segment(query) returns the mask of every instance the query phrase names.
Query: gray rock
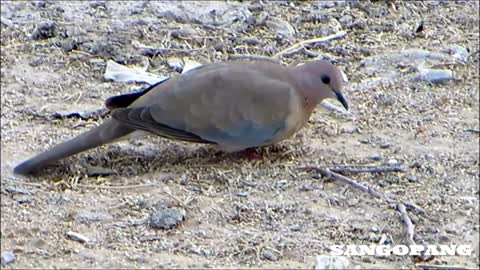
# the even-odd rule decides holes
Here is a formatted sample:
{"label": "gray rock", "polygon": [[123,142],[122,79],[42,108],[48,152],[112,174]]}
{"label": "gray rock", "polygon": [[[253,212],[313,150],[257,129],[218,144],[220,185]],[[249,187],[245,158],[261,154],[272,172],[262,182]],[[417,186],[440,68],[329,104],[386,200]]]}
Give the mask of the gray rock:
{"label": "gray rock", "polygon": [[453,73],[451,70],[437,69],[421,69],[418,74],[415,78],[416,80],[420,80],[425,81],[432,83],[443,83],[450,80],[454,79]]}
{"label": "gray rock", "polygon": [[149,227],[157,229],[171,229],[177,226],[186,219],[186,213],[183,209],[172,207],[174,208],[164,208],[160,209],[151,215],[149,222]]}
{"label": "gray rock", "polygon": [[158,17],[169,19],[184,23],[194,23],[202,25],[219,26],[229,26],[238,23],[246,25],[253,23],[254,19],[252,14],[245,5],[241,5],[231,2],[209,1],[188,1],[184,2],[166,1],[153,1],[150,4]]}
{"label": "gray rock", "polygon": [[467,62],[469,55],[469,53],[467,49],[463,47],[457,45],[453,45],[448,48],[441,51],[443,52],[451,54],[454,59],[460,62],[465,63]]}
{"label": "gray rock", "polygon": [[31,37],[35,40],[39,40],[51,38],[56,36],[57,34],[57,25],[53,22],[43,22],[38,25],[37,26],[34,30]]}
{"label": "gray rock", "polygon": [[1,253],[1,264],[4,265],[14,262],[16,259],[16,258],[15,254],[11,251],[4,251],[2,252]]}
{"label": "gray rock", "polygon": [[272,29],[273,30],[278,34],[284,37],[289,39],[294,37],[296,32],[294,28],[291,24],[284,20],[276,17],[273,17],[266,21],[266,23],[267,27]]}

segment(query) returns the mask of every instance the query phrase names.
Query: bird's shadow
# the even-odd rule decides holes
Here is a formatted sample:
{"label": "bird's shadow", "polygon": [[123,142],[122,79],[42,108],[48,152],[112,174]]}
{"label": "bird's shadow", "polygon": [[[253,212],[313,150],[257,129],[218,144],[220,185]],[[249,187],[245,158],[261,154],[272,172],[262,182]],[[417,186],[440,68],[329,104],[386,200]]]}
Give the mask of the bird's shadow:
{"label": "bird's shadow", "polygon": [[110,145],[103,149],[97,149],[68,158],[46,167],[30,177],[35,178],[49,179],[55,182],[74,177],[86,178],[100,176],[140,176],[154,172],[169,171],[183,171],[196,166],[206,167],[216,165],[221,162],[223,166],[230,167],[237,167],[256,159],[261,162],[271,162],[286,158],[293,152],[283,145],[277,145],[266,147],[248,149],[249,152],[254,151],[255,155],[245,154],[245,152],[235,152],[231,153],[222,151],[215,147],[202,145],[194,146],[186,146],[175,144],[168,144],[158,147],[143,147],[140,149],[133,146],[129,147],[124,147],[117,145]]}

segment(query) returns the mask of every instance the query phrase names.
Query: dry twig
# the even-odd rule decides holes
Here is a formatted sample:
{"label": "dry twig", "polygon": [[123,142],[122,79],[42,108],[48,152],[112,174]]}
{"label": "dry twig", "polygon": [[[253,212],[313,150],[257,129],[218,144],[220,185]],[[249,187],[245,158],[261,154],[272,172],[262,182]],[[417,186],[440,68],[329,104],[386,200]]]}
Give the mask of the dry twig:
{"label": "dry twig", "polygon": [[229,60],[239,60],[244,59],[262,61],[269,61],[277,63],[281,63],[279,59],[266,56],[258,55],[252,55],[238,54],[236,55],[229,55]]}
{"label": "dry twig", "polygon": [[[300,169],[315,170],[325,177],[347,184],[355,188],[365,192],[377,198],[382,199],[388,203],[394,204],[396,205],[396,209],[401,215],[402,220],[405,226],[405,231],[406,241],[408,245],[415,245],[414,236],[414,226],[407,212],[407,205],[420,212],[424,212],[425,211],[414,204],[405,204],[389,197],[382,193],[374,190],[370,187],[366,186],[338,173],[338,171],[351,173],[368,172],[395,172],[399,171],[399,167],[384,167],[386,168],[394,168],[394,170],[384,170],[384,168],[380,170],[375,167],[366,167],[359,169],[353,171],[351,167],[333,168],[334,169],[310,166],[300,167]],[[432,256],[426,257],[422,255],[420,256],[415,256],[415,260],[420,261],[426,261],[431,260]],[[332,171],[335,169],[340,169],[336,172]],[[401,168],[402,173],[405,169]]]}
{"label": "dry twig", "polygon": [[344,174],[365,173],[380,173],[401,172],[405,172],[406,168],[402,166],[365,166],[335,167],[331,168],[329,167],[303,166],[304,167],[299,167],[299,169],[304,170],[315,170],[319,172],[323,170],[327,169],[332,172]]}
{"label": "dry twig", "polygon": [[415,242],[413,238],[414,236],[414,226],[410,218],[407,213],[405,205],[401,204],[397,204],[396,210],[400,212],[402,220],[405,225],[405,232],[406,240],[409,245],[415,245]]}
{"label": "dry twig", "polygon": [[420,269],[433,269],[450,270],[465,270],[470,269],[461,266],[443,265],[438,265],[420,264],[416,264],[415,266]]}
{"label": "dry twig", "polygon": [[151,183],[150,184],[146,184],[128,185],[108,186],[104,185],[94,185],[76,184],[75,186],[80,188],[95,189],[128,189],[143,188],[157,186],[157,184]]}
{"label": "dry twig", "polygon": [[355,181],[354,180],[340,174],[336,173],[327,168],[324,169],[318,169],[319,172],[324,176],[333,180],[341,182],[368,193],[369,194],[377,198],[382,199],[383,199],[389,203],[396,203],[396,201],[379,192],[378,192],[371,188]]}
{"label": "dry twig", "polygon": [[291,46],[281,51],[273,56],[273,58],[279,58],[283,56],[284,54],[288,53],[292,53],[301,50],[305,45],[309,45],[319,43],[326,42],[346,36],[347,32],[343,31],[338,32],[338,33],[330,35],[324,37],[316,38],[311,39],[302,41]]}

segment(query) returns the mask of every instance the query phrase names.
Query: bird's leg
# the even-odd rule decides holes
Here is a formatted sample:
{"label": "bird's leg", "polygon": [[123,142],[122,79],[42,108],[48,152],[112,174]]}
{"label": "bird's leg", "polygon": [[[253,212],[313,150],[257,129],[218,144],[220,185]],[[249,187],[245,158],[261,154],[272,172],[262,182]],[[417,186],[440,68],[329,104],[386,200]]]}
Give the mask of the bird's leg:
{"label": "bird's leg", "polygon": [[259,151],[258,148],[248,148],[244,150],[239,152],[240,157],[250,159],[250,160],[257,159],[262,159],[262,155]]}

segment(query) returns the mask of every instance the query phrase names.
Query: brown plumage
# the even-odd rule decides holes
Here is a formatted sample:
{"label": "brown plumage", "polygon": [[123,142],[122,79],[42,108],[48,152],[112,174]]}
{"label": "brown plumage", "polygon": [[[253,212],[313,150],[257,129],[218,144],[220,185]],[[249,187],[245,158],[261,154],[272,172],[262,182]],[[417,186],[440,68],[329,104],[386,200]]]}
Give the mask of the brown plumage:
{"label": "brown plumage", "polygon": [[15,167],[14,172],[20,174],[31,174],[58,160],[101,145],[138,135],[151,133],[171,139],[202,143],[216,144],[228,151],[236,151],[254,147],[273,144],[288,138],[301,128],[308,120],[315,107],[325,98],[337,98],[348,110],[348,105],[342,94],[343,82],[341,72],[331,63],[319,60],[295,67],[286,67],[269,61],[213,63],[196,68],[166,81],[150,87],[141,92],[113,97],[108,99],[105,105],[112,110],[112,118],[92,129],[54,147]]}

